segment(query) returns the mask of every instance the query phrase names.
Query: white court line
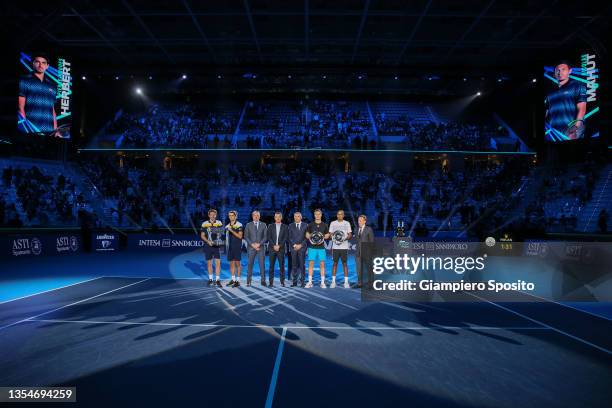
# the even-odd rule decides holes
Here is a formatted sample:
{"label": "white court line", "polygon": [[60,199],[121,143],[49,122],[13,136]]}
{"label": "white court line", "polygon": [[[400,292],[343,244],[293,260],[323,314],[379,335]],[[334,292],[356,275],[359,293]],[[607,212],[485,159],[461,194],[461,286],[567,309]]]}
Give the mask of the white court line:
{"label": "white court line", "polygon": [[117,278],[136,279],[140,279],[144,278],[151,279],[175,280],[200,280],[204,282],[208,282],[208,278],[201,278],[197,277],[191,278],[167,277],[157,277],[135,276],[131,276],[111,275],[106,275],[103,277],[108,278]]}
{"label": "white court line", "polygon": [[275,361],[275,363],[270,384],[266,401],[265,408],[271,408],[273,403],[274,395],[278,378],[279,369],[284,347],[287,330],[286,326],[282,331],[281,337]]}
{"label": "white court line", "polygon": [[476,330],[550,330],[550,328],[539,326],[510,326],[506,327],[488,326],[408,326],[404,327],[378,326],[300,326],[278,325],[262,325],[258,324],[244,325],[219,324],[211,323],[200,323],[202,324],[151,322],[102,321],[100,320],[73,320],[51,319],[40,319],[32,318],[27,321],[38,322],[59,323],[96,324],[138,325],[145,326],[168,326],[191,327],[212,327],[235,328],[286,329],[290,330],[303,329],[353,330],[435,330],[439,329]]}
{"label": "white court line", "polygon": [[99,277],[77,282],[67,285],[39,292],[8,300],[7,300],[0,302],[0,305],[27,298],[46,293],[61,289],[62,289],[73,286],[99,279],[103,278],[105,278],[101,276]]}
{"label": "white court line", "polygon": [[544,298],[536,295],[521,291],[519,291],[520,293],[537,298],[549,303],[554,303],[561,306],[573,309],[580,312],[604,319],[612,322],[612,318],[608,318],[607,316],[600,315],[586,310],[580,309],[574,306],[556,301],[554,300]]}
{"label": "white court line", "polygon": [[94,299],[119,290],[132,286],[145,281],[150,280],[147,278],[134,283],[129,284],[106,292],[84,299],[52,310],[18,321],[10,324],[0,327],[0,331],[9,327],[11,327],[24,322],[29,321],[53,312],[75,305],[85,302],[89,300]]}
{"label": "white court line", "polygon": [[597,345],[581,338],[573,335],[564,331],[551,326],[536,319],[530,317],[506,307],[479,296],[472,293],[466,292],[468,294],[475,297],[485,301],[495,306],[532,322],[542,325],[542,326],[573,339],[580,342],[595,348],[608,354],[612,356],[612,351],[605,348]]}
{"label": "white court line", "polygon": [[[553,300],[547,299],[531,294],[522,291],[518,291],[518,292],[541,299],[550,302],[558,304],[562,306],[574,309],[578,311],[608,320],[612,321],[610,318],[591,312],[577,308],[573,306],[558,302]],[[206,279],[197,277],[191,278],[167,277],[148,277],[148,279],[178,280],[199,280],[206,281]],[[118,276],[108,275],[103,278],[126,278],[130,279],[143,278],[143,276]],[[439,309],[431,305],[424,304],[423,302],[403,302],[406,303],[415,303],[425,307]],[[281,286],[280,290],[289,291],[293,292],[292,288],[282,288]],[[395,300],[391,297],[386,297],[379,294],[377,296]],[[391,306],[390,302],[380,302],[382,303]],[[359,294],[359,291],[355,291],[356,294]],[[229,289],[229,293],[232,293],[231,289]],[[396,304],[395,307],[399,307]],[[226,289],[225,287],[222,289]]]}

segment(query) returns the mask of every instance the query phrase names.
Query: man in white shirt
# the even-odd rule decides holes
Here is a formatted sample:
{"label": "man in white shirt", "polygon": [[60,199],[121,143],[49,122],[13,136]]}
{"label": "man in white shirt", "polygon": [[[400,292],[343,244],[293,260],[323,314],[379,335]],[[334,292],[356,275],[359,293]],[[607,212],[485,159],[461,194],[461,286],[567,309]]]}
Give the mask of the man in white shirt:
{"label": "man in white shirt", "polygon": [[[339,261],[341,258],[344,272],[344,288],[350,288],[348,277],[348,266],[347,264],[348,252],[350,245],[349,241],[352,237],[352,231],[350,223],[344,219],[344,210],[338,210],[337,215],[337,220],[331,222],[329,230],[332,238],[332,255],[333,259],[332,274],[332,282],[330,286],[332,288],[336,288],[336,274]],[[339,237],[344,236],[340,239],[334,239],[335,235]],[[338,231],[342,231],[342,234],[334,234]]]}

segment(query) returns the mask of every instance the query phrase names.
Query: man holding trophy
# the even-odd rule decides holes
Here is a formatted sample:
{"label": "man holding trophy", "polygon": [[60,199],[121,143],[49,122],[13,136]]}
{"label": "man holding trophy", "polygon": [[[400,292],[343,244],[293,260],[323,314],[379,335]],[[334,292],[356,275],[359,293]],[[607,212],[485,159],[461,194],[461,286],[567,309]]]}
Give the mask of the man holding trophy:
{"label": "man holding trophy", "polygon": [[330,238],[328,225],[321,220],[322,216],[322,212],[319,208],[314,211],[314,221],[309,224],[306,231],[306,238],[308,241],[308,247],[307,254],[309,263],[308,272],[309,273],[308,282],[305,287],[308,288],[313,288],[312,279],[314,264],[316,261],[320,262],[321,288],[326,288],[325,281],[325,260],[326,256],[325,249],[325,240]]}
{"label": "man holding trophy", "polygon": [[[201,239],[205,242],[204,249],[205,258],[207,262],[208,273],[209,277],[208,286],[215,284],[219,287],[221,287],[220,276],[220,248],[223,244],[223,238],[225,234],[222,222],[216,219],[217,215],[217,211],[214,209],[209,209],[208,214],[209,220],[202,223],[200,235]],[[213,280],[213,272],[212,263],[213,259],[215,260],[216,284]]]}
{"label": "man holding trophy", "polygon": [[338,210],[337,215],[337,220],[331,222],[330,225],[329,230],[332,240],[332,256],[333,260],[332,273],[332,280],[330,288],[336,288],[336,274],[339,260],[342,260],[342,263],[344,275],[344,288],[350,288],[348,276],[348,267],[347,262],[349,246],[349,241],[352,236],[352,231],[350,223],[344,219],[344,210]]}

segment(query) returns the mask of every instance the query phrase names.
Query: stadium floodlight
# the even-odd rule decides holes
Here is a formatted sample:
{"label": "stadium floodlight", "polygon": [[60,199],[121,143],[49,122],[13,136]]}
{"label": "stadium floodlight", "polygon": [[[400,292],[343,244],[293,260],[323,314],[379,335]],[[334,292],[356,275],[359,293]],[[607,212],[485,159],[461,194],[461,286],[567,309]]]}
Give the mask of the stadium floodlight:
{"label": "stadium floodlight", "polygon": [[186,74],[182,74],[182,79],[187,79],[187,75]]}
{"label": "stadium floodlight", "polygon": [[120,77],[119,76],[115,76],[115,80],[119,80]]}
{"label": "stadium floodlight", "polygon": [[149,77],[148,75],[148,79],[151,80],[154,78],[150,75]]}
{"label": "stadium floodlight", "polygon": [[536,77],[535,79],[534,77],[532,80],[532,83],[536,83],[537,81]]}
{"label": "stadium floodlight", "polygon": [[476,94],[476,96],[481,96],[481,92],[479,90]]}
{"label": "stadium floodlight", "polygon": [[394,80],[398,80],[398,76],[394,76]]}
{"label": "stadium floodlight", "polygon": [[465,76],[463,79],[464,82],[467,82],[467,78]]}
{"label": "stadium floodlight", "polygon": [[142,95],[142,89],[139,87],[138,86],[135,90],[135,93],[139,95]]}
{"label": "stadium floodlight", "polygon": [[86,76],[83,75],[82,78],[82,80],[86,80],[87,79]]}

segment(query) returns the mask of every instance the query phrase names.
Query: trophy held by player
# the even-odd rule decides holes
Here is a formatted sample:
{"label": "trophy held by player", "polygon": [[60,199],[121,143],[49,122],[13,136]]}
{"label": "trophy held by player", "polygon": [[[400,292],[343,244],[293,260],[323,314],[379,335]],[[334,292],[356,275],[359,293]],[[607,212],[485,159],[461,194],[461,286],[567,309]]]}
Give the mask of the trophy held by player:
{"label": "trophy held by player", "polygon": [[207,228],[208,240],[212,242],[214,246],[219,247],[224,245],[225,232],[221,222],[219,222]]}
{"label": "trophy held by player", "polygon": [[342,230],[336,230],[332,235],[332,240],[335,245],[340,246],[345,240],[346,242],[346,235],[344,231]]}
{"label": "trophy held by player", "polygon": [[402,221],[398,221],[398,224],[397,224],[395,236],[398,237],[405,237],[405,233],[404,222]]}
{"label": "trophy held by player", "polygon": [[324,241],[324,237],[323,233],[317,231],[313,233],[312,233],[309,239],[310,243],[315,246],[317,246],[321,245]]}

